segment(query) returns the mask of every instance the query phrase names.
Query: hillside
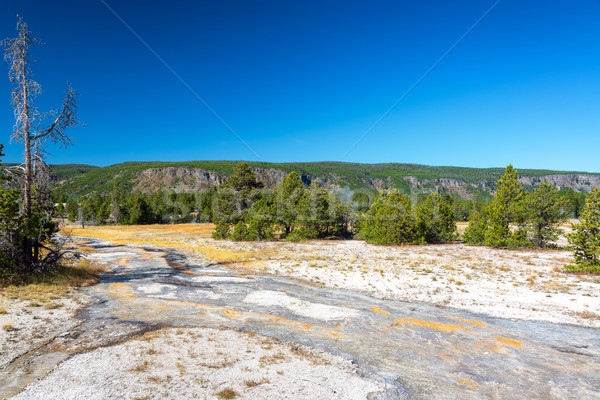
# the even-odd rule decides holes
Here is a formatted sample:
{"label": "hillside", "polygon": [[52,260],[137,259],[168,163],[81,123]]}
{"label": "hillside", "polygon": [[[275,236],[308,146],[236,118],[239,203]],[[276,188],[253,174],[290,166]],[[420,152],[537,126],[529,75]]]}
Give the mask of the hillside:
{"label": "hillside", "polygon": [[[248,162],[268,187],[272,187],[286,174],[292,171],[297,171],[307,185],[315,181],[327,187],[372,191],[396,188],[408,194],[435,191],[447,191],[467,197],[480,190],[490,193],[494,190],[495,183],[503,173],[503,168],[466,168],[393,163],[377,164],[365,164],[333,162],[279,163],[255,162]],[[103,167],[70,164],[52,166],[57,188],[66,194],[78,196],[94,192],[111,192],[116,184],[119,190],[149,192],[160,190],[194,191],[203,190],[211,186],[219,186],[232,172],[237,161],[191,161],[187,162],[129,162]],[[592,188],[600,185],[600,174],[581,172],[519,169],[520,182],[527,188],[545,181],[561,188],[572,188],[577,191],[588,192]]]}

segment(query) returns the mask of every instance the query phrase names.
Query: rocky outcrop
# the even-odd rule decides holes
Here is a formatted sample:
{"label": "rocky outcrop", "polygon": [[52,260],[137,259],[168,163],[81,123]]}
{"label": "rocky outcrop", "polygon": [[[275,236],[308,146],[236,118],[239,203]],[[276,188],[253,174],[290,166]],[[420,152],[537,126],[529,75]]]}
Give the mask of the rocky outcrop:
{"label": "rocky outcrop", "polygon": [[564,174],[560,175],[548,175],[537,177],[524,177],[518,178],[522,185],[529,186],[537,186],[542,182],[546,182],[560,189],[565,188],[571,188],[576,191],[583,192],[588,192],[595,187],[600,187],[600,175],[580,174]]}
{"label": "rocky outcrop", "polygon": [[204,190],[212,186],[219,187],[227,177],[212,171],[194,168],[166,167],[164,168],[150,168],[142,171],[137,177],[134,182],[133,191],[148,192],[153,192],[159,190],[169,191],[173,190],[178,191],[193,191]]}
{"label": "rocky outcrop", "polygon": [[[149,168],[139,173],[134,181],[133,191],[150,192],[158,190],[174,191],[198,191],[205,190],[210,187],[219,187],[227,178],[228,174],[198,168],[178,167],[167,167],[163,168]],[[419,179],[414,176],[406,176],[394,181],[391,177],[383,178],[372,178],[366,175],[358,178],[365,186],[379,191],[393,189],[397,187],[412,194],[444,191],[457,194],[464,198],[470,197],[476,190],[481,189],[491,193],[495,190],[495,180],[482,180],[476,183],[450,178],[428,179]],[[571,188],[576,191],[588,192],[595,187],[600,187],[600,175],[584,174],[558,174],[539,176],[525,176],[518,179],[526,187],[537,187],[542,182],[547,182],[559,188]],[[306,174],[300,174],[300,179],[307,185],[317,181],[321,186],[331,189],[338,189],[347,187],[348,183],[334,174],[323,176],[313,176]],[[287,173],[279,169],[254,167],[254,171],[267,188],[274,188]]]}
{"label": "rocky outcrop", "polygon": [[[194,191],[205,190],[210,187],[218,187],[226,181],[228,175],[198,168],[174,167],[166,167],[164,168],[149,168],[139,173],[135,179],[134,184],[133,191],[148,192],[159,190],[169,191],[173,190],[178,191]],[[287,174],[283,170],[274,169],[252,168],[257,175],[259,180],[265,183],[265,187],[272,189]],[[326,187],[336,187],[329,179],[325,179],[308,175],[300,175],[300,177],[305,184],[309,185],[313,182],[317,182]]]}
{"label": "rocky outcrop", "polygon": [[252,169],[257,175],[260,181],[264,182],[266,188],[274,188],[276,185],[286,174],[285,172],[280,170],[274,169],[252,168]]}

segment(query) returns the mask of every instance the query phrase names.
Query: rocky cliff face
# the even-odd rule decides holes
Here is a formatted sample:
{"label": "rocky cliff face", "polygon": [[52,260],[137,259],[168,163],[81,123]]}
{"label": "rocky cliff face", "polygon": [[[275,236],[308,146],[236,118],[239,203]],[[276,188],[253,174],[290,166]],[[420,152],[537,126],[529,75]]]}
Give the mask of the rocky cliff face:
{"label": "rocky cliff face", "polygon": [[[133,191],[150,192],[158,190],[193,191],[205,190],[210,187],[219,187],[227,178],[227,174],[195,168],[172,167],[164,168],[148,168],[136,176]],[[413,176],[408,176],[401,178],[413,194],[444,190],[466,198],[477,189],[482,189],[491,193],[495,190],[495,182],[481,180],[476,183],[468,183],[462,180],[447,178],[420,180]],[[542,182],[547,182],[559,188],[571,188],[577,191],[589,192],[593,187],[600,187],[600,175],[576,174],[567,174],[563,175],[549,175],[537,177],[523,177],[519,179],[522,185],[533,187],[537,186]],[[327,188],[338,189],[348,186],[345,182],[341,182],[338,176],[314,176],[303,174],[299,177],[308,186],[314,181]],[[267,188],[274,188],[279,181],[287,174],[283,171],[276,169],[253,168],[254,171]],[[366,176],[359,179],[367,186],[379,191],[392,189],[396,187],[392,179],[372,178]]]}
{"label": "rocky cliff face", "polygon": [[580,174],[567,174],[563,175],[549,175],[538,177],[521,177],[519,180],[523,186],[537,186],[542,182],[546,182],[560,189],[565,188],[571,188],[576,191],[585,192],[589,192],[595,187],[600,187],[600,176],[596,175]]}
{"label": "rocky cliff face", "polygon": [[168,191],[172,190],[179,191],[193,191],[204,190],[212,186],[219,186],[225,181],[226,177],[213,171],[191,168],[168,167],[164,168],[150,168],[142,171],[135,180],[133,191],[150,192],[161,190]]}
{"label": "rocky cliff face", "polygon": [[[208,170],[194,168],[172,167],[164,168],[150,168],[142,171],[135,179],[134,184],[133,191],[150,192],[158,190],[193,191],[205,190],[211,187],[218,187],[226,181],[227,175]],[[260,180],[264,182],[267,188],[274,188],[279,181],[287,174],[283,171],[275,169],[252,168]],[[329,181],[306,175],[300,177],[305,183],[309,184],[313,181],[317,181],[323,184]]]}

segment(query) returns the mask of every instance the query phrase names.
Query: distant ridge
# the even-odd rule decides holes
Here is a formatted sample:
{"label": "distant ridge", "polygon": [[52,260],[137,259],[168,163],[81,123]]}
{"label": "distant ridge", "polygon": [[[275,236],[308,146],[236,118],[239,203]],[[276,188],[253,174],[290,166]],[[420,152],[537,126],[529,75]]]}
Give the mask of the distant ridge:
{"label": "distant ridge", "polygon": [[[309,162],[275,163],[247,161],[267,186],[272,187],[287,173],[295,170],[307,185],[314,181],[331,188],[348,188],[352,190],[377,191],[396,188],[407,194],[425,193],[434,191],[456,193],[462,197],[468,197],[479,191],[490,193],[494,191],[496,182],[503,173],[504,168],[475,168],[394,163],[366,164],[338,162]],[[234,167],[239,161],[222,161],[151,162],[127,162],[104,167],[76,164],[51,165],[57,189],[68,194],[78,196],[88,194],[95,191],[105,193],[111,192],[116,184],[119,190],[150,192],[161,190],[196,191],[219,185],[232,173]],[[528,189],[544,181],[561,188],[571,188],[576,191],[588,191],[600,185],[600,173],[527,169],[520,169],[516,166],[522,184]]]}

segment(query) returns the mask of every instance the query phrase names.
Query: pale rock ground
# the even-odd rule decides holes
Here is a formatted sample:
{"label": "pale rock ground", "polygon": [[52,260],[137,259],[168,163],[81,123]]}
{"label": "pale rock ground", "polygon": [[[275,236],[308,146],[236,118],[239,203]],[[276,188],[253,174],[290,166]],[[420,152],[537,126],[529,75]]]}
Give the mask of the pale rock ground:
{"label": "pale rock ground", "polygon": [[348,360],[320,351],[249,333],[205,328],[169,328],[152,332],[118,345],[100,348],[90,352],[77,355],[63,363],[44,379],[28,386],[26,390],[12,399],[83,399],[87,400],[117,398],[140,399],[192,399],[218,399],[220,392],[227,389],[235,391],[240,399],[365,399],[369,393],[382,391],[383,385],[362,378],[356,374],[355,368]]}
{"label": "pale rock ground", "polygon": [[[200,238],[189,243],[191,250],[183,250],[202,266],[211,263],[197,246],[245,252],[254,257],[225,265],[230,268],[247,272],[265,273],[300,280],[327,287],[358,291],[383,299],[427,302],[505,318],[537,320],[600,328],[600,276],[566,274],[561,268],[573,261],[571,251],[503,250],[461,245],[413,246],[373,246],[360,241],[309,241],[304,243],[272,242],[231,242]],[[215,393],[230,388],[245,399],[280,398],[300,399],[327,398],[365,398],[367,393],[382,390],[382,386],[359,377],[348,361],[330,354],[259,336],[232,331],[200,328],[170,328],[151,333],[115,346],[101,348],[75,356],[63,363],[42,380],[28,386],[18,399],[77,398],[216,398]],[[72,328],[78,322],[73,317],[77,309],[89,301],[79,292],[55,301],[62,304],[59,308],[33,307],[30,301],[10,299],[3,293],[0,308],[7,311],[0,315],[0,325],[11,323],[17,331],[0,330],[0,369],[17,356]],[[280,294],[258,292],[245,300],[252,303],[267,305],[276,303],[292,310],[306,309],[313,314],[326,315],[337,310],[315,310],[288,301]]]}
{"label": "pale rock ground", "polygon": [[[544,321],[600,328],[600,276],[564,273],[563,266],[573,263],[572,251],[548,250],[508,250],[458,244],[421,246],[374,246],[361,241],[310,241],[302,243],[274,242],[236,242],[199,239],[189,245],[191,250],[196,246],[246,252],[255,255],[253,259],[227,264],[229,268],[250,272],[267,273],[305,281],[322,286],[362,292],[383,299],[426,302],[504,318]],[[187,250],[197,263],[208,263],[201,251]]]}
{"label": "pale rock ground", "polygon": [[4,291],[0,293],[0,371],[6,367],[11,361],[33,349],[41,346],[58,336],[68,332],[81,322],[74,317],[77,311],[90,302],[90,297],[74,289],[70,289],[65,293],[61,294],[51,293],[40,293],[32,296],[26,294],[19,297],[17,293]]}

